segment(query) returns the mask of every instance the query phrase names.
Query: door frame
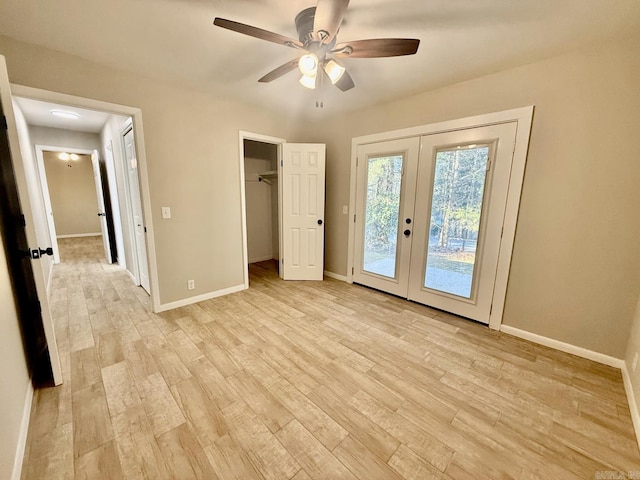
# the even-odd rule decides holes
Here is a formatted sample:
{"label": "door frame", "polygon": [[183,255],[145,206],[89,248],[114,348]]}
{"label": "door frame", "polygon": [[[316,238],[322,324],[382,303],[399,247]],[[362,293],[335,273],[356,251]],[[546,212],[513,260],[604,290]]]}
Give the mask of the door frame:
{"label": "door frame", "polygon": [[22,97],[79,107],[84,109],[97,110],[124,116],[130,116],[134,125],[135,139],[135,145],[139,170],[140,190],[144,222],[147,229],[146,241],[151,289],[150,295],[154,313],[162,310],[160,302],[158,274],[151,203],[149,184],[149,180],[143,129],[142,112],[140,108],[127,106],[88,98],[71,95],[15,84],[11,84],[12,96]]}
{"label": "door frame", "polygon": [[[282,211],[281,207],[282,201],[282,180],[281,175],[282,153],[282,145],[287,143],[286,139],[240,130],[239,133],[239,166],[241,209],[242,239],[242,244],[243,252],[242,256],[243,266],[243,279],[244,289],[249,289],[248,252],[247,233],[246,210],[245,171],[245,161],[244,140],[250,140],[277,145],[278,195],[278,222],[279,230],[278,235],[279,239],[278,264],[281,265],[282,251],[282,237],[281,233],[282,221]],[[279,274],[282,279],[282,269],[279,267]]]}
{"label": "door frame", "polygon": [[352,138],[351,153],[350,190],[349,210],[351,214],[349,221],[347,272],[347,283],[353,283],[353,277],[356,242],[355,231],[356,187],[357,171],[356,167],[358,147],[362,145],[404,138],[428,135],[516,121],[517,128],[513,154],[512,166],[504,218],[504,228],[499,252],[492,306],[488,327],[498,331],[502,322],[508,281],[519,207],[533,116],[534,105],[518,108],[402,129],[356,137]]}
{"label": "door frame", "polygon": [[63,152],[80,154],[85,155],[91,155],[93,150],[75,148],[71,147],[67,148],[54,146],[50,146],[35,144],[36,158],[40,183],[42,190],[42,194],[49,227],[50,240],[54,253],[54,264],[60,264],[59,250],[52,207],[50,194],[44,161],[44,151],[55,152]]}
{"label": "door frame", "polygon": [[[136,161],[139,167],[139,161],[136,140],[136,132],[132,117],[130,117],[122,123],[118,131],[118,138],[122,152],[121,165],[123,172],[123,179],[125,194],[125,209],[127,213],[127,218],[126,220],[129,224],[129,240],[132,246],[130,264],[133,270],[133,280],[136,285],[141,286],[146,292],[146,288],[142,284],[142,280],[138,240],[134,215],[133,200],[135,196],[132,189],[131,180],[129,176],[129,167],[127,163],[125,147],[125,135],[132,131],[134,142]],[[150,276],[150,264],[149,251],[146,245],[141,246],[146,249],[147,261],[146,267],[148,275]],[[146,228],[146,221],[144,211],[144,205],[141,196],[140,200],[145,226]],[[141,182],[140,169],[136,167],[138,183],[141,187]],[[139,196],[142,193],[139,187]]]}

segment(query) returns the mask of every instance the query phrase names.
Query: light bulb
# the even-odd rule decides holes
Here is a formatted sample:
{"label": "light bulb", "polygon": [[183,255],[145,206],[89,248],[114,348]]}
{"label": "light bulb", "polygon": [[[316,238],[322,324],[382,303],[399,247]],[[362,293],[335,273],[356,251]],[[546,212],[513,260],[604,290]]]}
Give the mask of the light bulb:
{"label": "light bulb", "polygon": [[314,76],[303,75],[300,79],[299,82],[305,87],[311,89],[315,89],[316,83],[316,77]]}
{"label": "light bulb", "polygon": [[70,160],[70,156],[68,153],[64,152],[63,152],[59,154],[58,153],[58,158],[64,161],[66,161]]}
{"label": "light bulb", "polygon": [[69,155],[70,160],[75,161],[76,161],[80,159],[79,155],[73,153]]}
{"label": "light bulb", "polygon": [[330,61],[326,62],[324,68],[325,72],[331,80],[332,84],[336,84],[340,80],[346,69],[333,60],[328,60]]}
{"label": "light bulb", "polygon": [[301,57],[298,63],[299,69],[303,75],[311,77],[315,77],[317,73],[318,61],[318,57],[314,54],[310,53]]}

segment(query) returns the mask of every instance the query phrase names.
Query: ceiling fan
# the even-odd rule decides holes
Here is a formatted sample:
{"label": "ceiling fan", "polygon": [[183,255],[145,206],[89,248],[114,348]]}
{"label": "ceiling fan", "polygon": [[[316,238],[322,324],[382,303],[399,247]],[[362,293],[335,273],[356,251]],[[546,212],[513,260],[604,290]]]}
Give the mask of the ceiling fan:
{"label": "ceiling fan", "polygon": [[399,38],[369,39],[338,43],[336,38],[350,0],[319,0],[316,6],[305,9],[296,16],[295,23],[299,38],[298,40],[245,24],[221,18],[215,18],[214,25],[257,38],[299,50],[303,55],[278,67],[260,78],[258,82],[270,82],[298,68],[302,75],[300,82],[303,86],[313,89],[323,80],[323,71],[333,84],[344,92],[354,87],[353,80],[346,70],[337,60],[347,58],[375,58],[411,55],[417,52],[420,40]]}

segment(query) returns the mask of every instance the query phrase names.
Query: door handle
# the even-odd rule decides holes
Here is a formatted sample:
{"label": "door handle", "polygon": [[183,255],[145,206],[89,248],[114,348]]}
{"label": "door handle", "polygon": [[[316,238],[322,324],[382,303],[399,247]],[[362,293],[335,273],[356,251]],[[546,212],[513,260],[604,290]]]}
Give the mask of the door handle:
{"label": "door handle", "polygon": [[405,237],[409,237],[411,233],[412,232],[408,229],[405,229],[403,233]]}
{"label": "door handle", "polygon": [[53,256],[54,253],[52,247],[49,247],[45,249],[38,248],[29,250],[29,256],[33,259],[38,259],[42,257],[42,256],[46,254],[47,255]]}
{"label": "door handle", "polygon": [[322,219],[318,219],[317,222],[318,225],[322,225],[323,224],[323,220]]}
{"label": "door handle", "polygon": [[106,216],[106,213],[98,213],[97,215],[100,217],[105,216]]}

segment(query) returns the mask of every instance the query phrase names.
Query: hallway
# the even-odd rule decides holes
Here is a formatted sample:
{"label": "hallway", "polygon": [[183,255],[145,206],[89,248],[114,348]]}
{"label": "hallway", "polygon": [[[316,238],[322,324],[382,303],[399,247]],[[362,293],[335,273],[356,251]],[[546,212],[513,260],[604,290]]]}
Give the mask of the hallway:
{"label": "hallway", "polygon": [[332,280],[321,282],[282,282],[270,262],[251,265],[251,289],[157,315],[150,313],[148,294],[133,285],[125,270],[98,260],[102,254],[100,237],[60,240],[62,263],[56,267],[51,301],[65,380],[63,386],[36,391],[22,479],[296,479],[459,479],[463,478],[564,479],[594,478],[596,471],[639,471],[640,460],[620,371],[489,330],[484,326],[370,290]]}

